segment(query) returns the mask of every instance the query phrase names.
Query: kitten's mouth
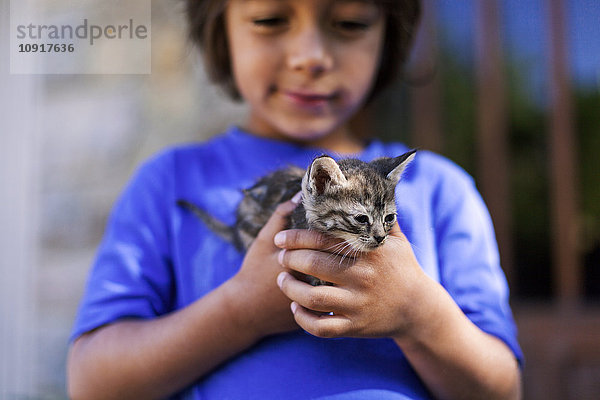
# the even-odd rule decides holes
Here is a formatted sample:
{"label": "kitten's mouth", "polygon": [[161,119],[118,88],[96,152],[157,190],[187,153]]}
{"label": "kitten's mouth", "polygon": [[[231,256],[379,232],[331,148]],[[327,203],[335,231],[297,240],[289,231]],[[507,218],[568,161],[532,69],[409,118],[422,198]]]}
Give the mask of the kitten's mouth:
{"label": "kitten's mouth", "polygon": [[368,250],[373,250],[377,248],[382,246],[385,242],[387,237],[382,237],[384,238],[374,238],[370,240],[367,244]]}
{"label": "kitten's mouth", "polygon": [[379,247],[383,244],[383,242],[379,243],[370,241],[371,242],[364,242],[360,243],[357,245],[352,246],[356,251],[365,253],[373,250]]}
{"label": "kitten's mouth", "polygon": [[378,237],[375,238],[368,235],[364,235],[358,236],[354,233],[343,229],[338,228],[333,231],[327,231],[327,233],[339,239],[343,240],[342,244],[340,244],[337,250],[341,250],[341,253],[345,255],[363,253],[371,251],[381,246],[385,243],[387,236],[382,238]]}

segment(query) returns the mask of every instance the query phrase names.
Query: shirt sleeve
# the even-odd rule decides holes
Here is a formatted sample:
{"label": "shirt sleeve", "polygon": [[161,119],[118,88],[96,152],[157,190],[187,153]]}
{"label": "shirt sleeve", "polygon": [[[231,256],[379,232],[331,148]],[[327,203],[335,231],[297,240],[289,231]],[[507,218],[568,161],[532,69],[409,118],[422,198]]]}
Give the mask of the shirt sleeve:
{"label": "shirt sleeve", "polygon": [[168,206],[172,191],[172,179],[169,173],[170,159],[169,155],[161,155],[151,160],[141,167],[130,182],[115,205],[108,222],[104,237],[89,275],[87,284],[71,334],[72,341],[84,333],[123,318],[152,318],[170,311],[173,302],[174,288],[172,269],[169,254]]}
{"label": "shirt sleeve", "polygon": [[438,250],[440,274],[440,281],[468,318],[482,330],[499,338],[509,346],[520,364],[523,362],[523,355],[517,340],[517,331],[509,304],[509,292],[507,282],[501,267],[498,249],[491,218],[487,209],[471,178],[465,173],[456,168],[439,187],[435,226]]}

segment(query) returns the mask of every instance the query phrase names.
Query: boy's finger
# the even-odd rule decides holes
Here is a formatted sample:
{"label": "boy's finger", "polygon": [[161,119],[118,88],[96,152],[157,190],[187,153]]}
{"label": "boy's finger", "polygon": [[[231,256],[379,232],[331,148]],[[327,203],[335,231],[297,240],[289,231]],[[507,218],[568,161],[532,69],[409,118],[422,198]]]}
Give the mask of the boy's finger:
{"label": "boy's finger", "polygon": [[329,312],[334,311],[337,313],[343,313],[347,311],[346,306],[349,293],[344,289],[329,285],[313,286],[303,281],[297,279],[288,272],[280,272],[277,281],[278,285],[284,294],[291,300],[310,310],[318,312]]}
{"label": "boy's finger", "polygon": [[396,222],[392,227],[392,228],[389,233],[390,235],[397,236],[403,236],[403,234],[401,230],[397,221]]}
{"label": "boy's finger", "polygon": [[347,257],[335,256],[329,253],[306,249],[298,249],[294,250],[284,249],[279,253],[278,258],[280,265],[291,270],[299,272],[303,274],[313,276],[324,281],[336,284],[341,284],[340,277],[340,272],[343,271],[346,277],[352,275],[350,268],[353,264],[353,259]]}
{"label": "boy's finger", "polygon": [[292,199],[282,203],[277,206],[274,212],[259,233],[258,237],[270,240],[276,233],[286,228],[288,223],[288,217],[298,205],[301,199],[301,191],[292,198]]}
{"label": "boy's finger", "polygon": [[295,320],[304,330],[313,335],[325,338],[331,338],[343,336],[349,332],[352,326],[352,321],[348,318],[342,315],[331,315],[320,313],[315,313],[292,301],[291,307]]}
{"label": "boy's finger", "polygon": [[277,233],[274,240],[276,245],[281,248],[288,249],[312,249],[326,251],[333,253],[345,249],[346,242],[340,239],[334,238],[316,231],[300,229],[292,229]]}
{"label": "boy's finger", "polygon": [[389,233],[390,236],[392,236],[403,239],[403,240],[407,241],[407,239],[403,232],[401,230],[397,221],[392,227],[392,228]]}

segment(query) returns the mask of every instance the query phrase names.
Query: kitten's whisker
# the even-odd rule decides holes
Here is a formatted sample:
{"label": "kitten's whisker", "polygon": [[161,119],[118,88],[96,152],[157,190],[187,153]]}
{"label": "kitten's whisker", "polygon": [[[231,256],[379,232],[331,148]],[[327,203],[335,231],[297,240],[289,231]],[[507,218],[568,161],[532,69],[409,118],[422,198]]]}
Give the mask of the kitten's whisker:
{"label": "kitten's whisker", "polygon": [[356,239],[352,241],[351,245],[348,250],[344,253],[341,260],[340,261],[340,265],[349,255],[351,258],[355,258],[358,254],[357,248],[362,248],[362,245],[358,239]]}
{"label": "kitten's whisker", "polygon": [[340,256],[341,256],[339,264],[341,266],[342,263],[345,259],[348,253],[352,251],[355,241],[351,241],[353,242],[348,242],[347,246],[343,249],[345,251],[341,252],[340,251]]}
{"label": "kitten's whisker", "polygon": [[336,254],[334,253],[328,253],[328,255],[326,259],[326,262],[328,262],[336,257]]}
{"label": "kitten's whisker", "polygon": [[338,255],[340,254],[349,247],[351,247],[353,245],[352,242],[345,241],[344,244],[344,246],[337,249],[337,253]]}
{"label": "kitten's whisker", "polygon": [[354,249],[355,249],[356,243],[353,243],[351,247],[350,245],[346,250],[343,255],[343,257],[347,257],[350,253],[351,254]]}
{"label": "kitten's whisker", "polygon": [[337,252],[337,256],[340,256],[339,266],[340,264],[340,266],[351,252],[356,245],[357,241],[357,239],[353,239],[353,240],[345,242],[345,246],[342,248]]}
{"label": "kitten's whisker", "polygon": [[339,256],[335,253],[330,253],[326,260],[328,263],[331,260],[332,261],[338,257]]}
{"label": "kitten's whisker", "polygon": [[349,242],[343,241],[345,242],[337,243],[322,250],[326,251],[333,250],[333,252],[336,252],[346,247],[348,243]]}
{"label": "kitten's whisker", "polygon": [[355,238],[350,241],[346,241],[347,245],[340,251],[340,255],[345,251],[353,248],[357,245],[358,241],[359,240]]}
{"label": "kitten's whisker", "polygon": [[356,251],[355,256],[356,258],[360,253],[364,252],[367,247],[366,243],[361,243],[361,246],[354,251]]}
{"label": "kitten's whisker", "polygon": [[[328,256],[326,260],[328,261],[332,258],[338,257],[345,249],[352,246],[352,244],[346,241],[342,242],[330,247],[330,249],[334,247],[336,247],[336,249]],[[340,264],[341,266],[341,261]]]}

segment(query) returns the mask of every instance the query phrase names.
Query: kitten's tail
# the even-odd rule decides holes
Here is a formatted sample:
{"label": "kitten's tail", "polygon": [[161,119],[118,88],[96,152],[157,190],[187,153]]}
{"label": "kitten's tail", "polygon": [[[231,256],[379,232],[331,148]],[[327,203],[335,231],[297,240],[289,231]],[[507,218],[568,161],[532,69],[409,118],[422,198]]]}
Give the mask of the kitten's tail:
{"label": "kitten's tail", "polygon": [[181,199],[177,200],[177,205],[191,212],[195,215],[210,229],[225,240],[231,243],[235,243],[235,236],[233,228],[225,224],[206,212],[196,205],[186,200]]}

